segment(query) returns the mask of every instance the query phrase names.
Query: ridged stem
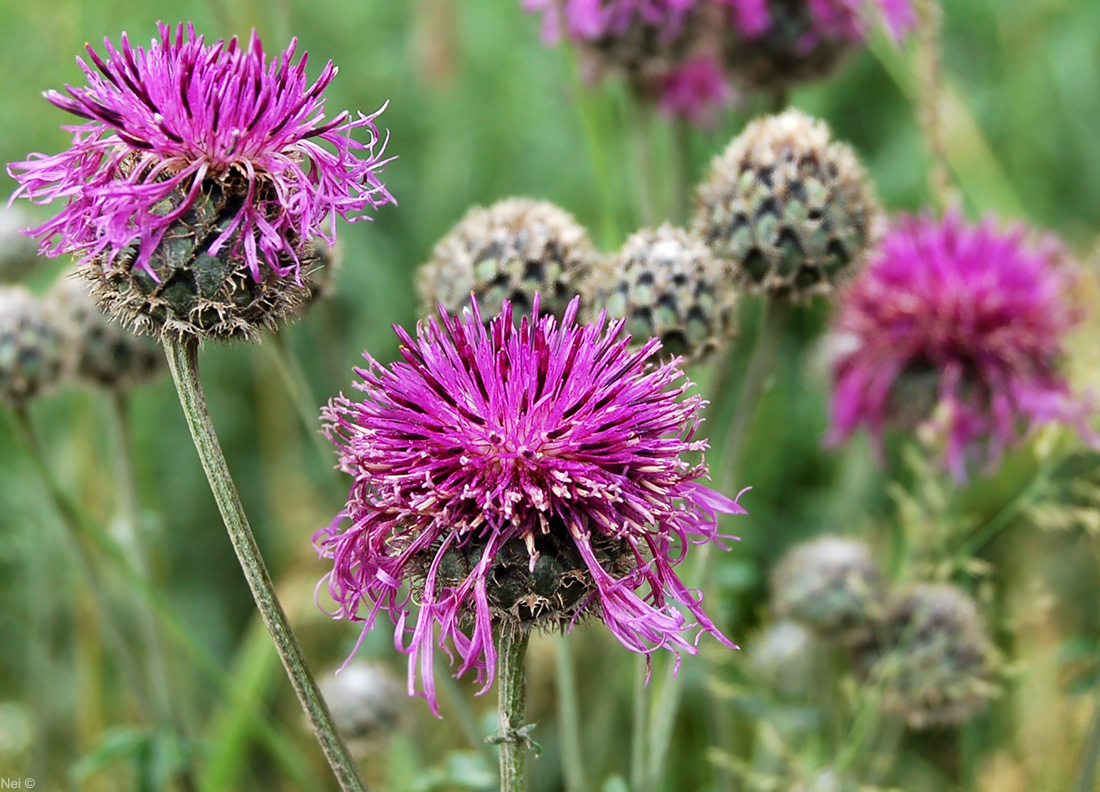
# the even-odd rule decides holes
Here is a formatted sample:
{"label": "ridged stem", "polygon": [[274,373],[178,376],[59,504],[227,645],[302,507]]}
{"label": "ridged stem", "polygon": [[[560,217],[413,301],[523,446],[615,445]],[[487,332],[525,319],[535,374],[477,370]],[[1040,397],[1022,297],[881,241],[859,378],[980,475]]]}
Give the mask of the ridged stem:
{"label": "ridged stem", "polygon": [[331,714],[313,677],[278,598],[241,504],[208,412],[199,376],[198,355],[198,340],[194,338],[179,339],[166,337],[162,343],[195,446],[231,541],[258,609],[295,691],[341,789],[345,792],[366,792],[366,786],[344,741],[333,722]]}
{"label": "ridged stem", "polygon": [[917,78],[919,97],[919,121],[932,157],[932,164],[929,176],[929,187],[932,198],[941,209],[948,208],[953,202],[950,169],[948,163],[946,134],[942,104],[943,84],[941,48],[941,38],[943,11],[939,0],[918,0],[916,7],[918,18],[916,37],[918,41]]}
{"label": "ridged stem", "polygon": [[530,745],[524,729],[526,713],[526,676],[525,659],[530,635],[525,631],[517,633],[502,629],[498,634],[497,647],[498,651],[496,683],[498,687],[499,735],[500,757],[501,792],[527,792],[527,755]]}

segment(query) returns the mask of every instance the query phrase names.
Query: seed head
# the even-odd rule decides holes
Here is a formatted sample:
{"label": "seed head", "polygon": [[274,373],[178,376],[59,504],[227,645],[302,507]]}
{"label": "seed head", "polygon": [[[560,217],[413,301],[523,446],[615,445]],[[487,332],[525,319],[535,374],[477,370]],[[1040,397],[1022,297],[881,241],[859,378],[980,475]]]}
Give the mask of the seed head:
{"label": "seed head", "polygon": [[[305,75],[305,55],[294,64],[297,41],[269,62],[255,32],[246,48],[234,40],[206,45],[190,25],[173,31],[163,24],[148,49],[132,48],[124,33],[120,48],[105,40],[106,59],[87,47],[92,66],[78,59],[89,84],[82,88],[67,87],[69,98],[53,90],[45,95],[55,105],[88,121],[74,129],[72,148],[56,156],[36,155],[7,169],[20,185],[15,194],[43,204],[64,197],[66,207],[52,220],[32,230],[48,255],[74,254],[101,270],[100,299],[119,320],[142,330],[213,337],[253,336],[260,327],[275,325],[300,299],[302,266],[313,264],[312,237],[335,244],[335,218],[364,219],[368,210],[393,201],[377,177],[384,148],[372,116],[340,114],[325,121],[323,92],[337,72],[330,61],[312,86]],[[351,138],[355,130],[366,131],[366,143]]]}
{"label": "seed head", "polygon": [[744,287],[776,297],[796,300],[831,292],[857,272],[871,243],[879,209],[868,185],[867,175],[850,147],[831,140],[828,126],[794,109],[752,122],[711,165],[709,174],[699,189],[694,229],[721,260],[727,261]]}
{"label": "seed head", "polygon": [[47,298],[54,315],[58,318],[67,340],[76,355],[74,374],[80,379],[109,388],[120,389],[143,382],[157,375],[163,367],[165,359],[158,343],[152,338],[137,335],[110,318],[96,304],[89,291],[89,284],[84,277],[85,266],[56,281]]}
{"label": "seed head", "polygon": [[436,245],[431,259],[420,271],[418,282],[424,313],[431,316],[440,304],[453,314],[468,307],[473,294],[486,323],[498,315],[505,300],[511,303],[517,317],[529,313],[538,292],[542,311],[560,318],[598,256],[584,228],[569,214],[550,203],[518,198],[500,201],[488,208],[474,208]]}
{"label": "seed head", "polygon": [[856,540],[835,536],[826,536],[794,546],[776,567],[772,575],[773,608],[777,616],[794,620],[803,624],[827,639],[849,639],[855,633],[868,627],[881,616],[880,609],[885,590],[881,575],[868,546]]}
{"label": "seed head", "polygon": [[0,400],[13,405],[20,405],[58,384],[68,372],[71,361],[71,351],[56,317],[37,299],[21,286],[0,286]]}
{"label": "seed head", "polygon": [[953,585],[919,585],[894,602],[885,621],[858,653],[858,663],[870,683],[883,686],[883,708],[902,717],[911,728],[918,729],[966,722],[985,708],[996,693],[996,655],[974,601]]}
{"label": "seed head", "polygon": [[733,310],[736,298],[733,280],[702,242],[685,231],[666,224],[655,230],[645,230],[632,235],[617,254],[595,268],[583,291],[587,313],[594,317],[601,310],[605,310],[610,318],[626,318],[626,329],[638,345],[652,337],[661,340],[663,357],[681,356],[689,360],[701,358],[725,341],[734,330]]}
{"label": "seed head", "polygon": [[[566,629],[584,615],[597,616],[628,649],[648,655],[658,648],[695,653],[692,633],[705,632],[732,646],[702,610],[699,593],[687,590],[674,571],[691,544],[719,542],[715,512],[744,513],[739,505],[696,482],[708,472],[705,464],[684,459],[706,445],[693,437],[701,404],[675,364],[652,364],[656,339],[632,352],[621,320],[608,326],[603,315],[592,325],[575,324],[579,301],[571,301],[561,321],[540,312],[537,297],[532,314],[514,323],[510,304],[486,327],[477,307],[457,317],[446,313],[418,325],[416,340],[398,327],[402,360],[386,368],[367,355],[368,367],[358,370],[364,400],[334,399],[323,414],[341,457],[340,468],[355,478],[346,509],[314,538],[321,553],[335,563],[327,584],[340,616],[372,626],[379,611],[387,611],[397,627],[397,642],[410,656],[410,694],[420,685],[435,709],[432,661],[437,644],[459,660],[458,675],[475,668],[487,688],[492,683],[496,656],[494,630]],[[676,605],[692,614],[690,623]]]}

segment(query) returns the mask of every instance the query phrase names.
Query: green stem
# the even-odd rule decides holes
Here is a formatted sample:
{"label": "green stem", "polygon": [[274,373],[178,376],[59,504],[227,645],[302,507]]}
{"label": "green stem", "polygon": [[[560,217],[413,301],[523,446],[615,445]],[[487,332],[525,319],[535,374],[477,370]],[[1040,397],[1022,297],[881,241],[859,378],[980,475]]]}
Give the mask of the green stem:
{"label": "green stem", "polygon": [[195,446],[225,525],[258,609],[277,650],[301,704],[343,792],[366,792],[366,786],[346,745],[332,720],[331,714],[311,673],[278,598],[241,504],[209,415],[199,376],[198,355],[198,339],[191,337],[180,339],[165,336],[163,345]]}
{"label": "green stem", "polygon": [[1094,792],[1096,785],[1097,770],[1100,763],[1100,698],[1098,698],[1093,722],[1084,748],[1072,792]]}
{"label": "green stem", "polygon": [[918,0],[916,7],[919,22],[917,28],[918,52],[916,68],[919,103],[919,122],[932,157],[932,164],[929,175],[929,188],[931,196],[941,210],[954,203],[951,193],[951,174],[947,156],[947,146],[941,99],[943,91],[943,81],[941,51],[942,9],[938,0]]}
{"label": "green stem", "polygon": [[569,638],[563,635],[557,639],[556,672],[557,677],[560,737],[562,745],[562,768],[567,792],[587,792],[589,788],[586,778],[581,740],[581,729],[575,673]]}
{"label": "green stem", "polygon": [[[731,493],[740,472],[746,442],[757,407],[772,374],[775,352],[790,310],[786,302],[768,301],[763,304],[759,330],[750,362],[743,381],[736,411],[732,419],[723,445],[722,474],[719,478],[718,492]],[[661,777],[670,746],[673,728],[683,693],[683,676],[673,676],[671,667],[656,695],[649,731],[649,746],[646,753],[649,763],[645,789],[655,789]],[[712,545],[705,544],[698,548],[695,567],[690,576],[689,588],[703,589],[707,577]]]}
{"label": "green stem", "polygon": [[530,634],[525,631],[517,634],[506,629],[498,632],[497,680],[498,696],[501,792],[527,792],[526,758],[530,743],[525,730],[526,704],[526,685],[525,658]]}
{"label": "green stem", "polygon": [[658,214],[655,181],[657,169],[653,149],[653,123],[650,111],[633,95],[629,104],[629,123],[631,132],[633,160],[633,179],[637,201],[637,222],[643,226],[650,227],[656,223]]}

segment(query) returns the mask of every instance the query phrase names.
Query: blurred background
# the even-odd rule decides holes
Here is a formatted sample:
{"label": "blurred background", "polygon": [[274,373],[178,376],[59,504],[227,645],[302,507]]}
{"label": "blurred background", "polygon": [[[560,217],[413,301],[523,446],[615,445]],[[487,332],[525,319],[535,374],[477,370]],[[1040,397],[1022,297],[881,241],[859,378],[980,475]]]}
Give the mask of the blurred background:
{"label": "blurred background", "polygon": [[[411,325],[418,315],[413,276],[437,240],[472,206],[515,195],[551,200],[576,215],[603,250],[612,251],[640,224],[635,195],[640,165],[626,138],[629,108],[621,81],[585,86],[568,46],[544,47],[538,19],[523,12],[519,0],[278,0],[239,2],[189,3],[188,20],[210,40],[259,30],[269,54],[297,35],[315,76],[328,58],[341,68],[328,93],[328,108],[372,111],[390,101],[379,122],[391,135],[385,181],[399,203],[340,231],[344,263],[333,296],[282,334],[310,390],[293,394],[271,344],[207,345],[201,356],[210,409],[264,554],[317,675],[328,679],[361,637],[354,625],[332,622],[314,603],[314,586],[326,570],[310,540],[342,508],[348,488],[302,418],[349,385],[363,349],[385,362],[397,354],[391,324]],[[753,423],[742,472],[750,516],[731,526],[744,540],[715,559],[706,601],[716,622],[748,651],[730,654],[708,639],[681,670],[684,694],[665,771],[649,782],[654,790],[842,789],[827,769],[859,727],[844,700],[778,701],[745,666],[768,612],[768,576],[777,559],[796,542],[827,532],[856,536],[871,544],[890,577],[919,575],[891,565],[890,538],[911,523],[978,528],[1005,514],[964,570],[948,571],[976,595],[1006,660],[993,707],[959,727],[899,735],[888,764],[858,782],[902,789],[1070,789],[1094,745],[1100,694],[1100,583],[1096,461],[1066,437],[1051,431],[1009,455],[998,471],[958,490],[915,462],[899,441],[880,465],[863,437],[838,450],[822,450],[829,387],[818,347],[831,311],[823,302],[799,311],[781,342],[779,363]],[[231,790],[334,789],[251,602],[195,455],[171,382],[164,377],[129,394],[127,408],[136,482],[137,528],[149,550],[150,577],[177,630],[158,628],[171,728],[140,715],[131,672],[114,661],[84,564],[5,413],[0,421],[0,778],[36,778],[40,790],[188,789],[179,767],[197,766],[197,788]],[[944,54],[949,160],[968,215],[1022,219],[1055,232],[1085,261],[1090,261],[1100,217],[1100,4],[1086,0],[951,0],[945,7]],[[74,58],[106,36],[147,44],[158,21],[179,22],[179,3],[79,0],[32,3],[1,0],[0,16],[0,157],[6,163],[67,146],[69,118],[42,99],[41,91],[84,81]],[[441,721],[404,693],[405,663],[386,624],[364,637],[358,656],[379,671],[364,682],[381,702],[356,744],[372,790],[493,790],[495,769],[482,738],[493,730],[495,694],[477,698],[466,680],[444,689]],[[877,36],[831,78],[792,92],[791,103],[824,120],[861,155],[888,210],[915,211],[928,201],[929,155],[914,110],[913,52]],[[640,667],[597,623],[578,627],[568,640],[579,691],[587,789],[630,790],[632,710]],[[121,509],[108,394],[71,386],[31,404],[30,413],[59,481],[107,525]],[[532,642],[530,719],[543,752],[534,765],[534,790],[564,790],[559,636],[542,636]],[[688,131],[688,184],[769,100],[747,96],[712,128]],[[1074,340],[1073,378],[1081,386],[1100,385],[1094,321]],[[123,631],[139,629],[135,589],[104,563],[102,585],[124,614]],[[755,306],[748,303],[730,366],[742,372],[754,333]],[[729,406],[704,365],[693,373],[719,417]],[[30,288],[44,292],[67,262],[42,260]],[[839,699],[858,694],[850,676],[829,687]],[[654,157],[673,137],[671,124],[660,120]]]}

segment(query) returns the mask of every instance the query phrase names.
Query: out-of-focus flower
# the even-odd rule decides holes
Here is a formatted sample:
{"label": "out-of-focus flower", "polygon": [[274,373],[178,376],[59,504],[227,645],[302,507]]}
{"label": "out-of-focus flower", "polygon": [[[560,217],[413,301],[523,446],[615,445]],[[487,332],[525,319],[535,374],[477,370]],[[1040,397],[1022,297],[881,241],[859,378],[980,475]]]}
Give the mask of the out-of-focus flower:
{"label": "out-of-focus flower", "polygon": [[880,442],[884,428],[912,412],[908,404],[935,405],[916,419],[929,421],[946,439],[946,463],[957,480],[964,480],[972,462],[995,464],[1004,448],[1018,441],[1024,429],[1053,421],[1068,421],[1093,438],[1084,423],[1092,408],[1072,393],[1058,369],[1065,334],[1079,319],[1069,299],[1076,272],[1059,244],[1049,236],[1029,242],[1024,226],[1001,232],[993,218],[972,226],[954,212],[940,220],[929,216],[899,219],[874,255],[868,268],[844,296],[836,324],[855,343],[835,362],[830,441],[841,442],[864,424]]}
{"label": "out-of-focus flower", "polygon": [[672,68],[655,79],[659,106],[668,116],[684,118],[699,126],[712,126],[718,119],[718,113],[733,103],[736,94],[729,84],[719,62],[712,57],[700,56]]}
{"label": "out-of-focus flower", "polygon": [[[100,296],[122,320],[149,329],[162,324],[177,331],[246,336],[271,313],[286,314],[305,292],[263,297],[289,276],[298,282],[302,265],[313,263],[312,237],[335,244],[335,218],[364,219],[368,210],[393,201],[376,174],[386,162],[374,115],[325,117],[323,93],[337,72],[330,61],[312,85],[305,76],[305,56],[294,63],[297,42],[269,61],[255,32],[246,48],[235,39],[207,45],[190,25],[172,30],[163,23],[148,49],[131,47],[125,33],[118,48],[105,39],[106,59],[87,47],[92,66],[79,59],[88,86],[45,94],[51,103],[88,121],[75,127],[71,148],[54,156],[36,154],[7,168],[20,185],[15,194],[42,204],[64,198],[66,206],[54,219],[32,230],[47,255],[75,254],[101,272],[106,282]],[[365,143],[351,137],[356,130],[366,133]]]}
{"label": "out-of-focus flower", "polygon": [[59,383],[68,372],[72,359],[72,348],[64,336],[57,318],[42,303],[22,286],[0,286],[0,401],[18,406]]}
{"label": "out-of-focus flower", "polygon": [[38,257],[35,243],[20,232],[31,225],[27,216],[20,208],[0,206],[0,283],[18,283],[29,275],[38,261]]}
{"label": "out-of-focus flower", "polygon": [[850,146],[832,140],[827,125],[795,109],[754,121],[715,159],[699,189],[693,230],[728,264],[745,287],[775,298],[798,300],[830,292],[848,280],[862,265],[873,236],[880,212],[863,168]]}
{"label": "out-of-focus flower", "polygon": [[891,36],[898,40],[916,25],[916,16],[911,0],[716,0],[732,9],[732,26],[724,41],[725,62],[735,82],[749,87],[780,90],[794,83],[819,79],[825,76],[856,46],[862,43],[876,17],[881,18]]}
{"label": "out-of-focus flower", "polygon": [[715,259],[706,245],[685,231],[666,224],[655,230],[643,230],[631,236],[616,255],[607,259],[595,268],[583,287],[583,309],[593,318],[603,309],[610,318],[626,318],[626,329],[639,346],[652,336],[661,340],[663,357],[680,356],[693,360],[704,356],[725,341],[735,329],[734,310],[736,291],[733,279]]}
{"label": "out-of-focus flower", "polygon": [[681,32],[686,16],[700,4],[700,0],[523,0],[526,10],[542,13],[544,21],[544,39],[549,43],[556,43],[564,32],[571,40],[594,42],[623,37],[633,28],[646,25],[658,38],[671,39]]}
{"label": "out-of-focus flower", "polygon": [[346,740],[355,743],[377,738],[384,738],[394,731],[400,719],[402,701],[400,688],[385,667],[355,659],[320,681],[319,686],[338,728]]}
{"label": "out-of-focus flower", "polygon": [[694,437],[701,399],[684,394],[689,384],[676,364],[649,364],[660,343],[654,339],[632,351],[621,320],[609,326],[602,316],[592,325],[575,324],[579,301],[572,301],[562,320],[538,315],[524,317],[515,326],[509,304],[486,328],[477,308],[459,317],[446,314],[418,325],[416,340],[399,328],[402,361],[385,368],[367,354],[368,366],[359,370],[362,402],[339,397],[324,410],[327,432],[341,453],[340,467],[355,478],[346,509],[314,537],[318,548],[334,565],[326,580],[339,616],[372,626],[381,610],[395,621],[397,645],[409,654],[410,694],[419,688],[436,709],[432,667],[436,644],[459,657],[458,675],[475,668],[487,689],[494,679],[496,630],[565,629],[582,616],[597,615],[627,648],[647,655],[659,648],[695,653],[694,633],[705,632],[732,646],[702,610],[699,592],[687,589],[674,571],[690,544],[720,542],[715,513],[744,514],[738,503],[697,483],[708,472],[704,462],[683,459],[706,445]]}
{"label": "out-of-focus flower", "polygon": [[135,334],[107,315],[97,306],[89,291],[89,283],[76,273],[70,273],[55,282],[46,299],[76,356],[73,374],[80,379],[109,388],[123,388],[140,383],[156,376],[164,367],[165,359],[158,342],[152,338]]}
{"label": "out-of-focus flower", "polygon": [[974,601],[954,585],[919,585],[899,598],[891,607],[886,620],[857,653],[857,664],[870,683],[882,686],[882,704],[885,709],[903,718],[910,727],[917,729],[965,722],[983,710],[997,693],[995,679],[997,664],[996,654]]}
{"label": "out-of-focus flower", "polygon": [[477,300],[482,316],[487,322],[497,316],[504,301],[510,302],[517,317],[529,313],[538,292],[543,312],[560,318],[598,257],[585,229],[568,213],[551,203],[522,198],[512,198],[497,202],[488,208],[474,207],[434,248],[431,260],[422,267],[417,283],[423,302],[422,309],[425,316],[434,315],[440,304],[453,314],[469,306],[471,295]]}
{"label": "out-of-focus flower", "polygon": [[868,546],[857,540],[836,536],[824,536],[795,546],[783,557],[772,574],[772,605],[778,617],[792,619],[809,627],[825,639],[845,639],[868,627],[880,617],[885,590],[881,575]]}
{"label": "out-of-focus flower", "polygon": [[817,641],[813,632],[802,624],[789,620],[782,620],[768,626],[756,635],[747,646],[749,664],[757,678],[765,682],[777,693],[788,696],[804,696],[811,689]]}

